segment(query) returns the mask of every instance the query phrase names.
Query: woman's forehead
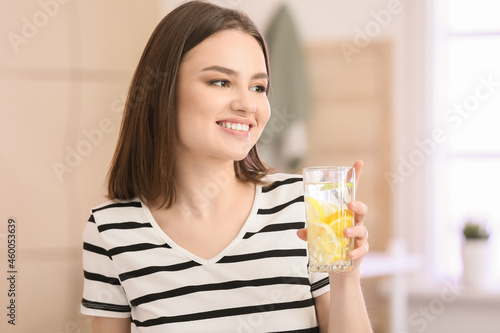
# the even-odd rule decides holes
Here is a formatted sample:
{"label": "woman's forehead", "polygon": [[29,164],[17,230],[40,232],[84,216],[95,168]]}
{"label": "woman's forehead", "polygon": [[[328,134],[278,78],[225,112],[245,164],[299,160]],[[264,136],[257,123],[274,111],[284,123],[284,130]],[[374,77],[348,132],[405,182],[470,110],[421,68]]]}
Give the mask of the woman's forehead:
{"label": "woman's forehead", "polygon": [[228,68],[237,69],[242,67],[250,69],[267,72],[265,58],[263,51],[259,43],[254,37],[247,33],[239,30],[223,30],[207,38],[184,55],[183,59],[183,63],[189,63],[197,67],[204,68],[215,65],[223,66]]}

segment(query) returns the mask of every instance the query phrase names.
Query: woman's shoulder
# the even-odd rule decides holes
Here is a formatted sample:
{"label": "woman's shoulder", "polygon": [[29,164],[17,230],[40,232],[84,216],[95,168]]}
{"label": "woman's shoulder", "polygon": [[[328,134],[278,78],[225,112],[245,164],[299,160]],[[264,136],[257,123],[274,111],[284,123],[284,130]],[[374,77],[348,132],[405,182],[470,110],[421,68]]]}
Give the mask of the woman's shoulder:
{"label": "woman's shoulder", "polygon": [[263,180],[265,184],[261,187],[263,192],[270,192],[278,188],[282,188],[288,190],[297,188],[302,189],[303,187],[302,181],[304,177],[300,174],[282,173],[274,173],[266,176]]}
{"label": "woman's shoulder", "polygon": [[120,208],[133,207],[139,208],[143,206],[141,202],[138,198],[133,198],[135,199],[127,200],[109,200],[97,205],[90,209],[94,213],[100,211],[116,208]]}
{"label": "woman's shoulder", "polygon": [[108,221],[113,220],[121,221],[126,215],[127,217],[136,216],[141,217],[143,204],[138,198],[136,198],[129,200],[109,200],[95,206],[91,210],[91,216],[96,222],[104,218],[104,219]]}
{"label": "woman's shoulder", "polygon": [[268,182],[269,181],[273,182],[277,181],[281,181],[289,179],[301,179],[303,178],[302,174],[285,173],[281,173],[277,172],[279,173],[271,173],[267,175],[264,177],[264,181]]}

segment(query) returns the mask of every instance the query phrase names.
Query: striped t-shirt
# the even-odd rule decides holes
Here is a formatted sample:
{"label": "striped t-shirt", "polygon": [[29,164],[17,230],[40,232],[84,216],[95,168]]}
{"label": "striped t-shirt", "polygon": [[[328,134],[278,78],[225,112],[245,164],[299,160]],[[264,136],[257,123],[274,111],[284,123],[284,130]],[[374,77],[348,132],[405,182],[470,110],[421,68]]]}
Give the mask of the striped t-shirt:
{"label": "striped t-shirt", "polygon": [[322,273],[307,273],[307,244],[296,236],[296,231],[305,226],[305,215],[302,178],[298,175],[274,174],[266,177],[269,185],[263,187],[257,185],[253,206],[250,215],[234,240],[214,258],[206,260],[192,254],[175,243],[162,230],[154,220],[148,207],[138,199],[130,201],[109,201],[93,209],[84,233],[83,265],[84,269],[84,287],[81,311],[87,315],[121,318],[131,317],[131,332],[317,332],[317,324],[313,299],[329,290],[328,274]]}

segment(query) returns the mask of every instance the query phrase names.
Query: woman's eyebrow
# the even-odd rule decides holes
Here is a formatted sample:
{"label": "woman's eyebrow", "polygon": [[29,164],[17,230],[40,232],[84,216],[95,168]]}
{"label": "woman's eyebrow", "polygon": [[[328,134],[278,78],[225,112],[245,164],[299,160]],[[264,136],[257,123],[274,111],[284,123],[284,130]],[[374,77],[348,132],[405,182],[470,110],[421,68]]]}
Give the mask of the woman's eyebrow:
{"label": "woman's eyebrow", "polygon": [[221,66],[215,65],[207,67],[201,70],[204,71],[217,71],[228,75],[237,76],[238,74],[237,72],[229,68]]}
{"label": "woman's eyebrow", "polygon": [[[234,76],[239,76],[238,72],[232,69],[225,67],[217,65],[212,65],[201,70],[204,71],[217,71],[227,75]],[[265,78],[263,79],[269,80],[269,77],[267,73],[263,72],[261,73],[257,73],[252,76],[252,79],[260,79]]]}
{"label": "woman's eyebrow", "polygon": [[262,73],[258,73],[253,75],[252,78],[253,79],[267,79],[265,80],[269,81],[269,77],[267,73],[263,72]]}

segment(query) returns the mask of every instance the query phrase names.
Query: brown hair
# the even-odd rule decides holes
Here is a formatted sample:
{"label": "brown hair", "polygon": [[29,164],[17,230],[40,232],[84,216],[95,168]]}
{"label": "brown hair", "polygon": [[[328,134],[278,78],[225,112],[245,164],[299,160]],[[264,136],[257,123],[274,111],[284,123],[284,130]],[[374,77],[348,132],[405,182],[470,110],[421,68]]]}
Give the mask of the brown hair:
{"label": "brown hair", "polygon": [[[192,1],[179,6],[167,15],[158,25],[152,34],[145,48],[132,80],[126,102],[122,124],[117,145],[108,175],[108,198],[126,200],[138,197],[147,203],[163,198],[162,206],[169,207],[175,202],[174,169],[175,151],[177,142],[176,113],[177,83],[180,64],[185,54],[208,37],[222,30],[235,29],[243,31],[254,37],[259,43],[265,56],[267,73],[270,74],[267,48],[264,38],[250,18],[245,13],[200,1]],[[234,162],[235,173],[237,178],[244,182],[262,183],[261,179],[271,171],[259,158],[255,145],[243,160]]]}

